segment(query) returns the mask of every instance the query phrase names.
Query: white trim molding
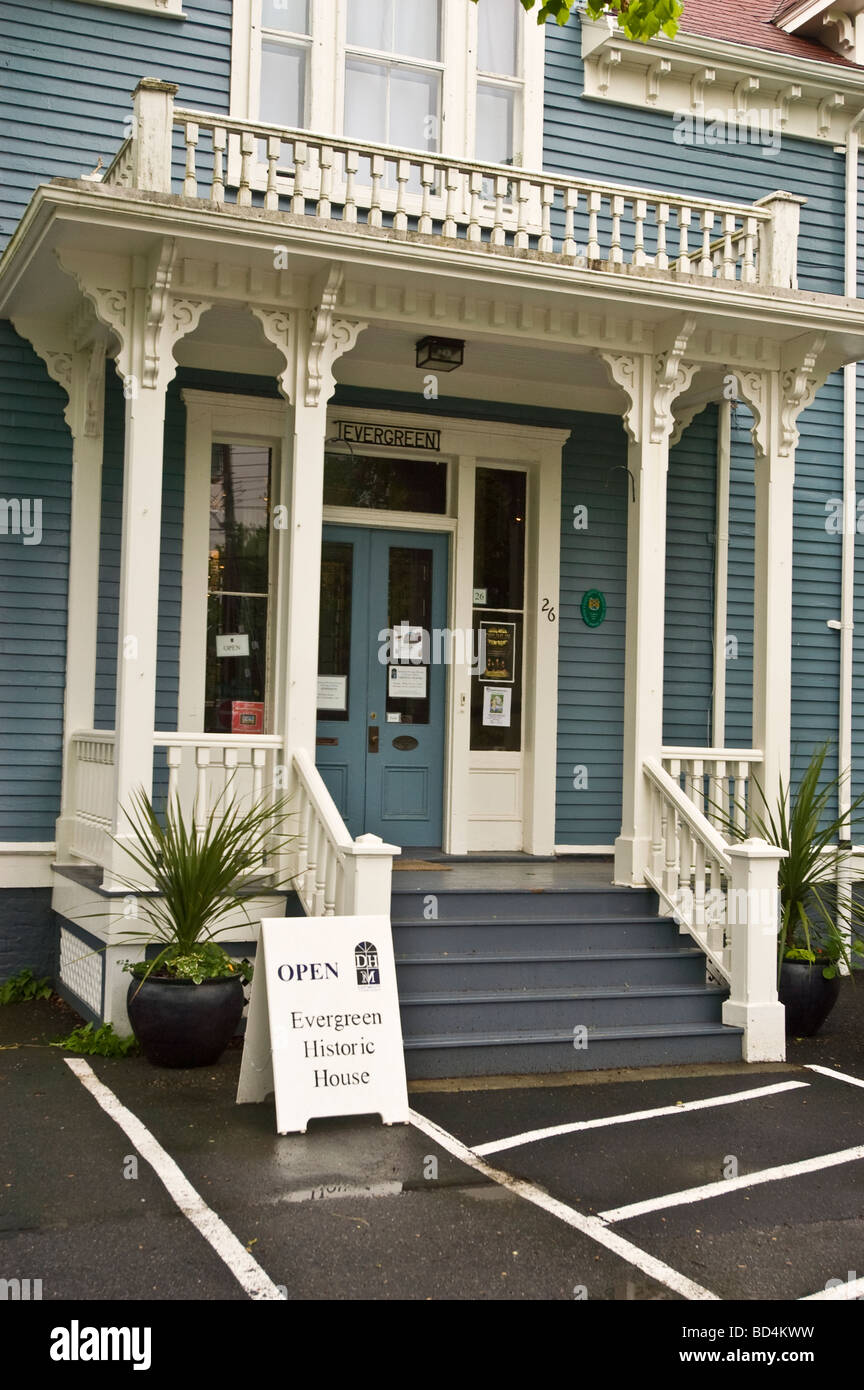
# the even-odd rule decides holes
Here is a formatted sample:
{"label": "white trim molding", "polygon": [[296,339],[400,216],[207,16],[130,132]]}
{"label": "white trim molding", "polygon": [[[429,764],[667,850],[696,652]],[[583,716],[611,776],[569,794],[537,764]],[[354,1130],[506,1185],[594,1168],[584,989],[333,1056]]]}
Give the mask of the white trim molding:
{"label": "white trim molding", "polygon": [[682,120],[705,120],[707,139],[712,123],[727,126],[726,140],[773,136],[773,144],[762,144],[767,164],[783,134],[836,145],[864,108],[864,70],[680,32],[673,41],[657,38],[649,45],[632,42],[606,20],[591,21],[582,16],[582,54],[585,65],[584,96],[589,99],[670,113]]}
{"label": "white trim molding", "polygon": [[183,19],[188,18],[182,9],[182,0],[78,0],[78,3],[88,6],[94,5],[169,18]]}
{"label": "white trim molding", "polygon": [[0,891],[24,888],[49,888],[53,882],[52,863],[55,855],[55,842],[0,842]]}

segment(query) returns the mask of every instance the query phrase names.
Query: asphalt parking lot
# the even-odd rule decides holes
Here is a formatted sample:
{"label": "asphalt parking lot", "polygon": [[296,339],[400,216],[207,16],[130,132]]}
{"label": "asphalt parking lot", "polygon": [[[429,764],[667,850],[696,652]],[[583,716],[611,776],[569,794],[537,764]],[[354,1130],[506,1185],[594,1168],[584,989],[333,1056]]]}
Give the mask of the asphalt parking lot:
{"label": "asphalt parking lot", "polygon": [[0,1191],[0,1279],[39,1279],[43,1300],[581,1300],[686,1301],[846,1299],[864,1294],[864,1065],[855,1066],[864,990],[846,984],[834,1030],[807,1043],[791,1043],[789,1065],[597,1074],[471,1089],[472,1083],[425,1083],[412,1090],[413,1124],[386,1129],[374,1119],[315,1121],[305,1136],[276,1136],[272,1104],[237,1107],[234,1100],[240,1053],[232,1049],[215,1068],[178,1072],[156,1070],[141,1059],[69,1059],[46,1042],[65,1027],[47,1001],[0,1010],[0,1101],[4,1118]]}

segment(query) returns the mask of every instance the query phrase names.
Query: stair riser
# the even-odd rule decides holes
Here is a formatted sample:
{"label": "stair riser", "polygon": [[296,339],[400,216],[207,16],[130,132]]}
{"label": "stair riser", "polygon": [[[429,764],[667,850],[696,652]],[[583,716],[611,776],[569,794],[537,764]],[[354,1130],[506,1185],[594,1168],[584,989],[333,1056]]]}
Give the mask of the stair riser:
{"label": "stair riser", "polygon": [[476,962],[454,961],[442,958],[429,965],[397,961],[397,977],[400,994],[441,992],[448,993],[459,990],[489,991],[497,989],[544,988],[554,987],[571,988],[697,985],[705,984],[705,958],[699,953],[674,959],[659,953],[657,959],[607,960],[493,962],[486,960]]}
{"label": "stair riser", "polygon": [[425,920],[427,914],[434,911],[439,922],[450,919],[491,920],[519,920],[541,916],[566,922],[588,918],[650,916],[658,910],[656,896],[647,890],[609,889],[585,890],[580,892],[528,891],[499,892],[447,890],[443,883],[438,891],[425,885],[423,890],[399,890],[397,885],[392,893],[391,914],[393,922]]}
{"label": "stair riser", "polygon": [[661,1026],[680,1023],[721,1023],[722,994],[699,993],[694,995],[624,996],[609,998],[518,1000],[499,998],[488,1002],[412,1003],[402,999],[400,1006],[404,1037],[446,1034],[564,1030],[570,1032],[577,1027],[596,1028],[636,1027],[642,1025]]}
{"label": "stair riser", "polygon": [[557,951],[626,950],[674,950],[690,944],[690,936],[682,935],[673,922],[659,918],[629,923],[606,923],[597,920],[546,924],[532,923],[530,917],[519,921],[477,921],[467,925],[451,925],[444,921],[393,924],[394,945],[397,955],[468,954],[474,952],[484,955],[548,953]]}
{"label": "stair riser", "polygon": [[741,1036],[731,1033],[721,1036],[653,1039],[601,1040],[579,1051],[563,1043],[511,1044],[485,1047],[406,1049],[405,1056],[408,1079],[540,1074],[655,1066],[673,1066],[741,1061]]}

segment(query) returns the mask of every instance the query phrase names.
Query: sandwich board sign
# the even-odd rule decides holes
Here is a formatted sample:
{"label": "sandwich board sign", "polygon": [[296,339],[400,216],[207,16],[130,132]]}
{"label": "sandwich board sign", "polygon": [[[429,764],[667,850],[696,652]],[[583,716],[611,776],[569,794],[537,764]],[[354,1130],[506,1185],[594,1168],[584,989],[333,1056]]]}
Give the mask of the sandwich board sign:
{"label": "sandwich board sign", "polygon": [[409,1122],[409,1112],[390,917],[370,915],[305,919],[262,919],[236,1103],[260,1102],[274,1092],[277,1133],[305,1132],[311,1118],[378,1113],[385,1124]]}

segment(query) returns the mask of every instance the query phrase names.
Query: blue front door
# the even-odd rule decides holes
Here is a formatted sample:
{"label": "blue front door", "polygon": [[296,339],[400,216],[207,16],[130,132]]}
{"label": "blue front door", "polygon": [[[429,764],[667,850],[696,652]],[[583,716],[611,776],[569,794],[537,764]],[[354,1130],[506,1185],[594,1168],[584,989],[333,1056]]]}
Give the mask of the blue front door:
{"label": "blue front door", "polygon": [[401,846],[437,846],[441,845],[444,744],[445,666],[440,657],[448,648],[442,635],[446,627],[448,536],[327,525],[323,538],[318,686],[318,728],[316,760],[324,780],[352,835],[371,832]]}

